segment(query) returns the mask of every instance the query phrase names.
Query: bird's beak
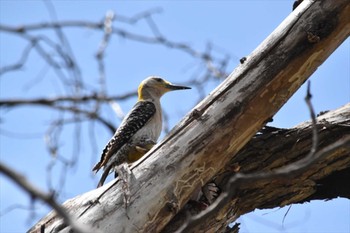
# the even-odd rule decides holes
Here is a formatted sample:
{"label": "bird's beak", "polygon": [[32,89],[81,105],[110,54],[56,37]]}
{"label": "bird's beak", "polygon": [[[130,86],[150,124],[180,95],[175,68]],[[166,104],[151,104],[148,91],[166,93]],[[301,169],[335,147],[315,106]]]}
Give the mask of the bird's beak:
{"label": "bird's beak", "polygon": [[169,89],[169,91],[178,90],[191,89],[191,87],[182,86],[178,85],[170,84],[172,83],[167,83],[166,86],[167,89]]}

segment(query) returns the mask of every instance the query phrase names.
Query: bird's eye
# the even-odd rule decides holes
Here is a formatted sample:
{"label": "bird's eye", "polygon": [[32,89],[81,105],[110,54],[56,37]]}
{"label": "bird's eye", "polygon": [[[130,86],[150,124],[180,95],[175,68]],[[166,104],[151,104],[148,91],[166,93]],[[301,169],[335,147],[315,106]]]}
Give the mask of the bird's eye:
{"label": "bird's eye", "polygon": [[154,78],[157,82],[161,82],[164,81],[160,78]]}

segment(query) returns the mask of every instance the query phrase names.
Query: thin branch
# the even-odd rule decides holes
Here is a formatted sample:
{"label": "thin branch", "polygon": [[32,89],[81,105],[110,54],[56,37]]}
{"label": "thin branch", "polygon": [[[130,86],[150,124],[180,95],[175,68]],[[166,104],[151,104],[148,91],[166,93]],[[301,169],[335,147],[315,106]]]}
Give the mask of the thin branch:
{"label": "thin branch", "polygon": [[0,69],[0,76],[7,72],[15,70],[20,70],[23,66],[27,60],[30,54],[30,53],[35,45],[32,43],[31,43],[27,45],[25,49],[24,49],[20,58],[19,61],[11,65],[5,66]]}
{"label": "thin branch", "polygon": [[[54,29],[54,30],[60,42],[57,47],[62,49],[57,49],[58,52],[61,51],[61,57],[66,65],[66,69],[67,71],[70,75],[72,80],[74,80],[73,83],[73,91],[76,95],[80,95],[80,91],[82,87],[83,83],[79,66],[78,66],[72,49],[70,45],[70,43],[63,31],[60,27],[58,27]],[[52,2],[50,1],[44,1],[45,4],[49,12],[50,18],[51,16],[52,21],[56,21],[58,20],[55,8]],[[75,117],[79,117],[78,115]]]}
{"label": "thin branch", "polygon": [[162,12],[162,10],[160,7],[156,7],[156,8],[149,9],[145,11],[143,11],[131,17],[127,17],[119,15],[117,15],[117,21],[129,24],[134,24],[145,18],[147,18],[155,14],[158,14]]}
{"label": "thin branch", "polygon": [[29,99],[31,98],[19,99],[14,98],[8,99],[1,99],[0,102],[0,107],[11,107],[19,105],[53,105],[62,102],[80,102],[82,103],[92,101],[106,102],[115,101],[125,100],[136,96],[136,91],[131,91],[133,92],[126,93],[122,95],[116,96],[102,96],[98,95],[95,93],[89,95],[77,96],[59,96],[50,98],[50,97],[35,98]]}
{"label": "thin branch", "polygon": [[113,11],[108,11],[106,14],[104,22],[104,33],[102,41],[100,43],[99,48],[96,54],[96,57],[98,65],[99,74],[100,94],[105,96],[106,92],[106,80],[105,67],[104,60],[105,52],[110,40],[112,31],[113,31],[113,21],[115,17],[115,15]]}
{"label": "thin branch", "polygon": [[307,89],[307,93],[305,97],[305,101],[309,110],[311,119],[312,121],[312,147],[311,147],[309,155],[306,157],[311,157],[312,155],[316,153],[318,145],[318,135],[317,128],[316,123],[317,125],[316,116],[311,101],[312,95],[310,89],[311,83],[312,82],[308,81]]}
{"label": "thin branch", "polygon": [[[68,107],[56,105],[44,105],[61,111],[67,111],[71,112],[76,115],[78,114],[82,114],[86,116],[87,118],[91,120],[95,120],[99,122],[106,127],[107,127],[113,134],[116,128],[114,125],[99,115],[97,112],[93,111],[89,111],[78,108],[78,106],[68,106]],[[84,120],[80,118],[78,118],[73,121],[76,123],[78,123]]]}
{"label": "thin branch", "polygon": [[[96,95],[96,94],[81,96],[62,96],[51,98],[44,98],[22,99],[14,99],[0,100],[0,107],[9,107],[25,105],[39,105],[49,107],[57,110],[64,111],[68,111],[74,114],[82,114],[86,116],[90,119],[96,120],[109,129],[113,133],[115,132],[116,126],[105,119],[98,114],[98,108],[96,107],[92,110],[86,110],[78,106],[77,103],[85,103],[94,101],[97,103],[105,102],[109,102],[117,100],[124,100],[136,96],[136,92],[130,92],[123,95],[117,96],[109,96],[111,97]],[[71,106],[65,106],[67,102]]]}
{"label": "thin branch", "polygon": [[23,176],[12,169],[6,165],[0,162],[0,172],[2,173],[18,185],[28,193],[32,199],[37,199],[41,200],[54,209],[67,225],[71,226],[75,233],[83,233],[92,232],[87,226],[80,224],[75,220],[73,218],[61,205],[56,202],[52,194],[46,193],[35,187]]}
{"label": "thin branch", "polygon": [[[104,22],[102,21],[98,22],[78,20],[64,20],[66,21],[52,22],[47,22],[17,26],[17,27],[5,25],[0,25],[0,30],[9,32],[14,33],[21,33],[31,31],[46,29],[58,28],[67,27],[83,27],[93,29],[104,29]],[[160,13],[162,12],[161,8],[155,8],[145,11],[141,12],[132,17],[128,17],[120,15],[117,15],[117,20],[124,23],[133,24],[147,17],[156,13]]]}
{"label": "thin branch", "polygon": [[[141,20],[145,20],[146,24],[153,34],[148,36],[131,32],[120,28],[110,26],[110,33],[127,39],[150,44],[157,44],[162,45],[168,48],[180,50],[185,53],[193,57],[198,58],[206,63],[206,69],[214,73],[213,77],[226,77],[228,73],[222,70],[225,66],[222,66],[222,60],[227,64],[230,58],[226,55],[223,59],[220,59],[207,52],[201,52],[191,48],[187,43],[173,41],[163,36],[161,32],[152,18],[153,14],[158,13],[162,10],[158,8],[142,12],[132,17],[127,17],[119,15],[116,16],[116,20],[128,24],[133,24]],[[85,27],[96,30],[103,30],[106,26],[105,21],[96,22],[75,20],[69,20],[67,21],[59,21],[46,23],[32,24],[23,26],[23,25],[17,27],[5,25],[0,25],[0,30],[11,33],[21,34],[22,36],[28,32],[33,30],[48,29],[53,29],[55,30],[59,28],[70,27]]]}
{"label": "thin branch", "polygon": [[0,211],[0,218],[13,211],[18,209],[27,210],[31,211],[33,208],[32,206],[29,207],[25,205],[18,204],[14,204],[12,205],[11,205]]}

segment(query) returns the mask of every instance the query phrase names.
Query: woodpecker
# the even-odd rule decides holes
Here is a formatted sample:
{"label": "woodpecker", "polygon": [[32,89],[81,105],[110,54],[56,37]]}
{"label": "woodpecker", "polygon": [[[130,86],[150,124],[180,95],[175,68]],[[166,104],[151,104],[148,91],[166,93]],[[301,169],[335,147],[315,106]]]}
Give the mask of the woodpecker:
{"label": "woodpecker", "polygon": [[190,87],[175,85],[159,77],[151,76],[141,82],[138,88],[138,101],[123,120],[120,126],[105,147],[102,153],[100,161],[92,169],[97,173],[102,167],[104,171],[97,187],[102,186],[106,178],[112,169],[117,169],[117,167],[123,163],[127,163],[129,164],[139,159],[156,144],[162,129],[162,111],[160,103],[160,98],[166,93],[170,91],[177,90],[191,89]]}

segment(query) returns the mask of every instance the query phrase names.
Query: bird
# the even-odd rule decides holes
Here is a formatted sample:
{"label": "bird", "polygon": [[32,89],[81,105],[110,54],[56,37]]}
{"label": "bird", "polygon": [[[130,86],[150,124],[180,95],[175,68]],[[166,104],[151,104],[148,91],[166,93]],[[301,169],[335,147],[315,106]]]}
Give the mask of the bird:
{"label": "bird", "polygon": [[162,129],[162,111],[160,102],[160,98],[166,93],[170,91],[179,90],[192,89],[186,86],[175,85],[157,76],[150,76],[141,82],[138,88],[138,99],[135,105],[125,117],[116,131],[103,150],[100,161],[91,169],[96,173],[102,168],[104,170],[97,187],[102,186],[105,180],[113,168],[116,172],[118,166],[124,163],[130,164],[138,160],[152,148],[156,144]]}

